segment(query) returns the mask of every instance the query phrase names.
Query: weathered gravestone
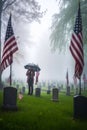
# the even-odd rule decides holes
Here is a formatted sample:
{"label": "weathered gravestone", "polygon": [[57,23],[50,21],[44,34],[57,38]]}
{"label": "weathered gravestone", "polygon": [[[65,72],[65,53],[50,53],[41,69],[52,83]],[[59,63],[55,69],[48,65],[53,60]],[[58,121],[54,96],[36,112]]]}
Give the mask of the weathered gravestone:
{"label": "weathered gravestone", "polygon": [[53,88],[52,91],[52,101],[58,101],[58,96],[59,92],[58,88]]}
{"label": "weathered gravestone", "polygon": [[51,90],[50,91],[51,87],[49,84],[48,87],[47,94],[50,94]]}
{"label": "weathered gravestone", "polygon": [[2,108],[5,110],[17,110],[17,104],[16,106],[17,98],[17,89],[12,87],[5,87],[3,90],[3,103]]}
{"label": "weathered gravestone", "polygon": [[41,88],[35,88],[35,95],[36,97],[40,97],[41,92]]}
{"label": "weathered gravestone", "polygon": [[68,95],[69,97],[70,93],[70,86],[67,86],[66,89],[66,95]]}
{"label": "weathered gravestone", "polygon": [[86,118],[87,120],[87,97],[79,95],[75,96],[74,97],[74,101],[73,99],[74,103],[73,102],[74,105],[74,118],[84,118],[85,119]]}
{"label": "weathered gravestone", "polygon": [[51,90],[47,90],[47,94],[50,94]]}

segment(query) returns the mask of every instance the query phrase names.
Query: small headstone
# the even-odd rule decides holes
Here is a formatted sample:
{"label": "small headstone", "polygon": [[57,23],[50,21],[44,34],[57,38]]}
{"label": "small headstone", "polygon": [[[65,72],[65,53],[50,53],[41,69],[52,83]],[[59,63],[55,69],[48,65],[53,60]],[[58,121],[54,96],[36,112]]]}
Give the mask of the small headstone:
{"label": "small headstone", "polygon": [[63,83],[61,86],[61,91],[63,88]]}
{"label": "small headstone", "polygon": [[2,108],[5,110],[17,110],[17,104],[16,106],[17,98],[17,89],[12,87],[5,87],[3,90],[3,103]]}
{"label": "small headstone", "polygon": [[36,97],[40,97],[41,91],[41,89],[39,88],[35,88],[35,95]]}
{"label": "small headstone", "polygon": [[47,94],[50,94],[51,91],[49,90],[47,90]]}
{"label": "small headstone", "polygon": [[68,95],[69,97],[70,93],[70,86],[67,86],[66,89],[66,95]]}
{"label": "small headstone", "polygon": [[74,89],[74,85],[72,83],[71,87],[73,91]]}
{"label": "small headstone", "polygon": [[50,91],[51,87],[49,84],[48,87],[47,94],[50,94],[51,90]]}
{"label": "small headstone", "polygon": [[58,101],[58,92],[59,92],[58,88],[53,88],[52,91],[52,100],[54,101]]}
{"label": "small headstone", "polygon": [[79,95],[75,95],[77,96],[74,96],[74,118],[81,118],[85,119],[86,118],[87,120],[87,97]]}

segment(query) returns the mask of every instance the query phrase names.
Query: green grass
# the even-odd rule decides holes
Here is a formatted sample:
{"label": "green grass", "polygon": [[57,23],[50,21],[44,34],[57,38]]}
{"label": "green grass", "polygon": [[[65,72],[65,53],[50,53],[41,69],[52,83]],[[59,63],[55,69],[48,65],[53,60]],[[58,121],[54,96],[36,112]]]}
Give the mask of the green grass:
{"label": "green grass", "polygon": [[[45,93],[41,93],[41,97],[29,96],[26,93],[24,96],[22,100],[17,100],[18,111],[2,111],[2,109],[0,109],[0,129],[3,130],[62,130],[66,129],[71,130],[87,130],[87,120],[83,120],[77,119],[78,120],[73,119],[73,95],[71,96],[66,96],[66,94],[64,93],[59,93],[59,102],[54,102],[51,100],[52,96],[51,94],[49,95],[48,93],[48,95],[44,92]],[[2,104],[3,97],[2,92],[0,92],[0,107]]]}

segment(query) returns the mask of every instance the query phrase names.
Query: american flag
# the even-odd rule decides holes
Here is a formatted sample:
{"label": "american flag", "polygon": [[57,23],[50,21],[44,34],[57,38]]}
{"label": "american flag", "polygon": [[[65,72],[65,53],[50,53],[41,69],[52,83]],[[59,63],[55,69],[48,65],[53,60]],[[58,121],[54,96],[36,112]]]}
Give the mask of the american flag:
{"label": "american flag", "polygon": [[74,28],[72,35],[71,41],[70,48],[71,53],[75,61],[75,72],[74,74],[79,80],[83,71],[84,63],[84,58],[83,47],[83,43],[82,28],[82,21],[81,14],[80,5],[80,1],[79,3],[78,14],[77,15]]}
{"label": "american flag", "polygon": [[8,23],[6,33],[4,45],[3,49],[2,58],[1,67],[1,71],[2,71],[8,67],[8,66],[12,64],[13,60],[13,55],[18,49],[18,48],[14,34],[11,22],[11,14],[8,21]]}

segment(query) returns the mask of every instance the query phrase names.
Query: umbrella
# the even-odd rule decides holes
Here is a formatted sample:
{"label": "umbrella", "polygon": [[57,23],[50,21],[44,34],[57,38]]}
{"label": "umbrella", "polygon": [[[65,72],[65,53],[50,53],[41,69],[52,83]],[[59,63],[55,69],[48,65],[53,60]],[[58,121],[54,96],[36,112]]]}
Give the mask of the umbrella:
{"label": "umbrella", "polygon": [[41,70],[39,66],[33,63],[30,63],[24,66],[26,70],[27,69],[33,69],[35,71],[40,71]]}

